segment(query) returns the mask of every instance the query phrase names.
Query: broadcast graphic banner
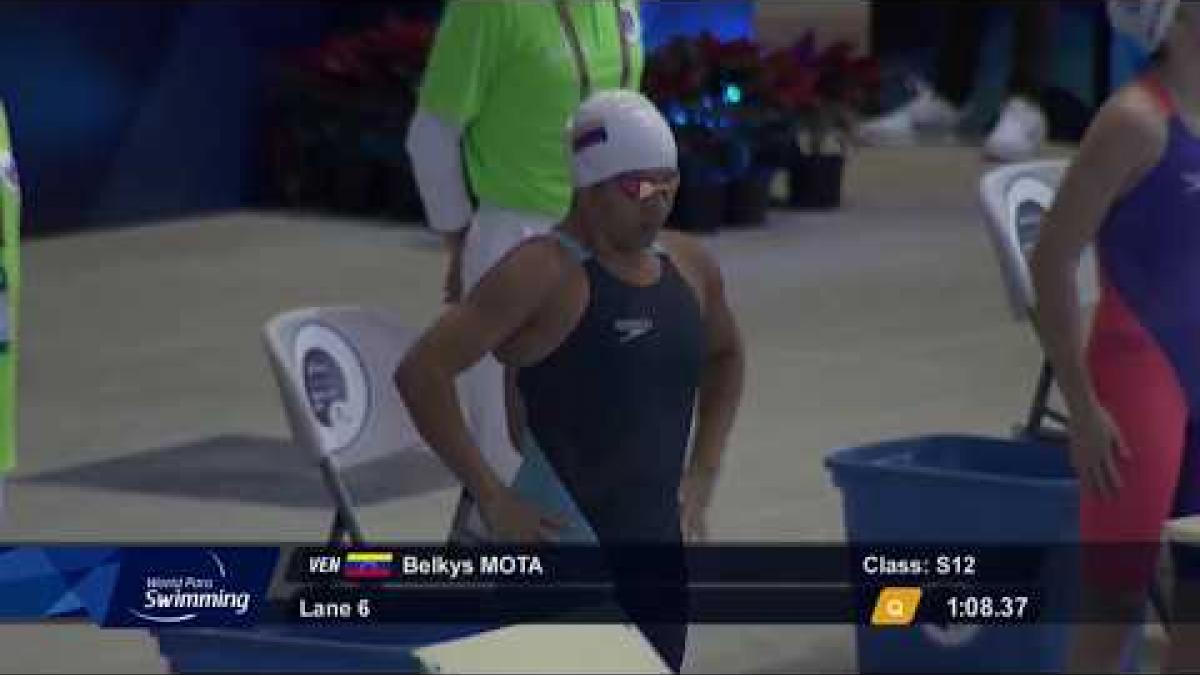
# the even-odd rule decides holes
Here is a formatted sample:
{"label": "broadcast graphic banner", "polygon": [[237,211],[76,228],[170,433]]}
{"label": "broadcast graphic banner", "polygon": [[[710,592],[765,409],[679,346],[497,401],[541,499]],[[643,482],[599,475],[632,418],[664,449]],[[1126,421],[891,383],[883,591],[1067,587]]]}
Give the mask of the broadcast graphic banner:
{"label": "broadcast graphic banner", "polygon": [[[0,548],[0,621],[81,620],[107,627],[168,629],[196,627],[244,629],[261,626],[326,628],[392,624],[411,627],[455,624],[506,625],[525,623],[608,623],[624,621],[632,599],[653,598],[639,615],[650,621],[703,623],[850,624],[892,627],[920,624],[1015,625],[1113,620],[1110,616],[1079,614],[1076,608],[1081,554],[1092,560],[1150,562],[1161,552],[1158,546],[1080,547],[901,546],[891,544],[876,546],[804,545],[598,548],[582,546],[526,548],[461,548],[426,545],[349,549],[296,546],[24,546]],[[1174,553],[1176,569],[1200,569],[1195,552]],[[1178,621],[1200,620],[1180,613]]]}

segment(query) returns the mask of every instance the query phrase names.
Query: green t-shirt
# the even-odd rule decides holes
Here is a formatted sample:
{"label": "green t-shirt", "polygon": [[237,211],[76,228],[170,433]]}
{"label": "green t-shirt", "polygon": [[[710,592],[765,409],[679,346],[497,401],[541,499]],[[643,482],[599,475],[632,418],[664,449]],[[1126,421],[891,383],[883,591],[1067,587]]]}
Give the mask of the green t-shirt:
{"label": "green t-shirt", "polygon": [[[477,199],[503,207],[562,217],[568,209],[571,191],[565,136],[566,125],[582,98],[575,57],[553,0],[449,0],[421,87],[420,107],[464,128],[464,154],[470,184]],[[620,34],[623,29],[630,42],[629,89],[639,89],[643,64],[637,0],[619,0],[626,19],[619,21],[612,0],[569,0],[569,9],[588,69],[592,91],[619,88],[622,68]]]}
{"label": "green t-shirt", "polygon": [[17,323],[20,282],[19,258],[20,194],[16,165],[11,149],[9,133],[4,108],[0,104],[0,238],[0,299],[0,309],[4,314],[0,319],[0,474],[11,471],[16,461],[17,341]]}

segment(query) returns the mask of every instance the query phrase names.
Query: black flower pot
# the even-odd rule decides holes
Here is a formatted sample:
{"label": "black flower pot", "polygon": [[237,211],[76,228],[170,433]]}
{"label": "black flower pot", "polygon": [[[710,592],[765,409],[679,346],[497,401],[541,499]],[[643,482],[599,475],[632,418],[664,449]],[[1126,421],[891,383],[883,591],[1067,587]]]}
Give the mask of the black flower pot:
{"label": "black flower pot", "polygon": [[376,177],[375,168],[371,162],[352,156],[346,156],[339,159],[335,176],[333,208],[339,212],[357,215],[364,215],[371,212],[376,198]]}
{"label": "black flower pot", "polygon": [[410,167],[406,165],[390,165],[387,170],[387,180],[386,184],[388,203],[387,213],[393,218],[405,222],[419,222],[423,217],[423,208],[416,182]]}
{"label": "black flower pot", "polygon": [[728,186],[726,193],[725,216],[725,225],[735,227],[760,225],[765,224],[770,203],[771,172],[756,170],[746,173],[731,182]]}
{"label": "black flower pot", "polygon": [[792,156],[789,167],[790,206],[795,208],[810,209],[835,209],[841,205],[842,185],[844,174],[844,155],[832,155],[807,154],[798,152]]}
{"label": "black flower pot", "polygon": [[293,190],[290,206],[307,209],[332,210],[336,208],[333,202],[333,195],[337,173],[337,163],[328,153],[319,147],[310,146],[303,149],[300,160],[296,168],[296,179]]}
{"label": "black flower pot", "polygon": [[668,220],[668,226],[679,231],[697,234],[715,233],[722,224],[726,210],[726,202],[727,184],[719,181],[682,181],[671,214]]}

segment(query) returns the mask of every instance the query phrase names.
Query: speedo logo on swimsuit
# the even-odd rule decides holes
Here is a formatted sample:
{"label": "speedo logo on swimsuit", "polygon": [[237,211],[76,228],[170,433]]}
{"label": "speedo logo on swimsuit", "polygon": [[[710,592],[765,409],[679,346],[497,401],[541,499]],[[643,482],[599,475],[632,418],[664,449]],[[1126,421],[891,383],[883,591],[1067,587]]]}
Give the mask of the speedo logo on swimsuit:
{"label": "speedo logo on swimsuit", "polygon": [[632,342],[649,333],[655,328],[652,320],[647,318],[639,318],[637,319],[619,319],[614,322],[614,329],[621,334],[620,343],[625,344]]}
{"label": "speedo logo on swimsuit", "polygon": [[1180,175],[1185,184],[1185,194],[1191,195],[1200,193],[1200,172],[1194,172],[1190,173],[1184,173]]}

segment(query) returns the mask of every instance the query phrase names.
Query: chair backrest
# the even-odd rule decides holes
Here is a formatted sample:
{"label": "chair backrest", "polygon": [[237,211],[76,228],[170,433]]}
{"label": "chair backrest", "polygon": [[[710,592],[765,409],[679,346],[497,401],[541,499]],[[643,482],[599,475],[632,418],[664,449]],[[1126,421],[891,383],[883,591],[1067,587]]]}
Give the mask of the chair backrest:
{"label": "chair backrest", "polygon": [[264,337],[291,429],[297,442],[338,467],[346,467],[397,452],[425,447],[392,380],[395,369],[415,338],[415,333],[404,327],[396,317],[379,310],[356,307],[322,307],[293,310],[273,318],[264,328]]}
{"label": "chair backrest", "polygon": [[[1014,316],[1020,320],[1028,318],[1037,303],[1028,263],[1028,256],[1037,242],[1044,216],[1051,206],[1068,164],[1067,160],[1047,160],[1011,164],[990,171],[983,176],[980,186],[981,200],[988,232],[996,253]],[[1098,295],[1094,256],[1090,246],[1083,256],[1079,269],[1078,282],[1081,303],[1086,306],[1094,303]]]}

